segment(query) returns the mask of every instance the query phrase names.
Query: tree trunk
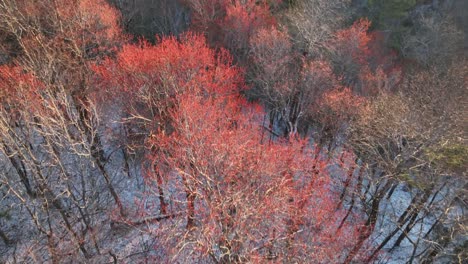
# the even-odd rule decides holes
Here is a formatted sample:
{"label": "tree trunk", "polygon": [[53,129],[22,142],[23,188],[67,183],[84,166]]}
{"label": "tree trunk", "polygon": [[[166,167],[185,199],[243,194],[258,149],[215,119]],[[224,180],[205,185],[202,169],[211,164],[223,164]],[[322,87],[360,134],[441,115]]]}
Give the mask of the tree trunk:
{"label": "tree trunk", "polygon": [[194,192],[193,192],[188,184],[188,181],[186,175],[181,175],[182,177],[186,195],[187,205],[187,224],[186,226],[187,230],[191,230],[194,225],[195,215],[195,200],[196,196]]}
{"label": "tree trunk", "polygon": [[1,229],[0,230],[0,238],[2,238],[2,239],[6,245],[8,245],[12,244],[12,241],[5,232]]}
{"label": "tree trunk", "polygon": [[36,197],[36,194],[32,187],[28,177],[25,165],[23,161],[14,156],[13,152],[3,141],[2,143],[3,147],[12,165],[15,169],[21,181],[25,188],[28,195],[33,198]]}
{"label": "tree trunk", "polygon": [[98,133],[92,133],[90,128],[87,124],[87,120],[89,120],[91,115],[87,105],[86,104],[86,97],[82,100],[78,99],[79,95],[72,95],[74,106],[78,112],[80,117],[79,123],[80,127],[84,130],[86,134],[87,140],[91,147],[91,156],[93,159],[93,161],[97,166],[103,177],[110,192],[110,193],[119,209],[120,215],[124,217],[127,216],[122,203],[119,196],[115,190],[112,184],[111,178],[107,172],[104,165],[105,159],[100,138],[99,137]]}
{"label": "tree trunk", "polygon": [[380,203],[383,197],[387,192],[391,185],[391,181],[387,181],[387,183],[381,189],[377,191],[377,193],[374,197],[372,204],[370,213],[368,219],[359,236],[358,240],[355,245],[345,259],[344,264],[348,264],[352,261],[359,251],[363,245],[366,240],[370,237],[374,230],[378,215]]}
{"label": "tree trunk", "polygon": [[[421,206],[426,202],[430,195],[430,191],[426,190],[423,197],[416,195],[412,200],[410,204],[405,211],[399,218],[397,222],[397,226],[382,242],[370,256],[367,261],[370,262],[381,249],[386,246],[386,245],[401,229],[406,223],[408,223],[405,229],[397,241],[394,247],[399,245],[407,233],[409,233],[413,226],[413,224],[417,217],[421,209]],[[432,188],[429,189],[432,190]]]}
{"label": "tree trunk", "polygon": [[160,174],[158,173],[157,172],[156,178],[158,186],[159,199],[160,203],[160,212],[162,215],[166,215],[167,213],[167,205],[164,199],[164,192],[162,187],[163,181],[163,180]]}

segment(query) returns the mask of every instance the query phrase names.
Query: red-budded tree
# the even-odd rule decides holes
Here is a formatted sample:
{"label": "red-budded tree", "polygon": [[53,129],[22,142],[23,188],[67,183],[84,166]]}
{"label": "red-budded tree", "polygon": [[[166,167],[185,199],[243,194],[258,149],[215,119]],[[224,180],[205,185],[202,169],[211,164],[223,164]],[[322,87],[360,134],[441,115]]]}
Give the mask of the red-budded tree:
{"label": "red-budded tree", "polygon": [[309,144],[307,140],[267,141],[260,126],[264,114],[258,106],[251,105],[241,98],[242,72],[231,64],[231,59],[225,51],[217,53],[209,49],[203,37],[188,33],[177,40],[173,38],[163,38],[155,47],[145,44],[124,46],[115,61],[109,60],[95,68],[102,86],[132,99],[128,109],[129,119],[138,120],[144,125],[146,136],[143,143],[146,148],[147,165],[144,170],[148,182],[153,182],[159,203],[159,217],[154,218],[148,227],[158,241],[154,256],[163,260],[229,262],[260,262],[270,259],[278,261],[306,261],[311,256],[319,262],[336,262],[351,246],[353,239],[358,236],[359,216],[340,225],[345,214],[342,209],[337,209],[340,194],[335,194],[325,160]]}
{"label": "red-budded tree", "polygon": [[383,34],[378,32],[369,32],[371,22],[366,19],[359,19],[351,27],[336,32],[334,36],[329,42],[327,48],[330,54],[330,58],[334,66],[334,71],[341,79],[342,84],[349,87],[359,94],[367,96],[374,96],[383,90],[392,90],[400,79],[400,70],[397,63],[395,52],[392,51],[385,47]]}
{"label": "red-budded tree", "polygon": [[224,38],[223,43],[233,54],[240,61],[244,61],[249,52],[249,43],[250,39],[258,30],[275,25],[276,23],[270,12],[268,4],[264,1],[257,2],[259,1],[251,0],[244,1],[240,0],[236,0],[226,7],[226,15],[222,23]]}
{"label": "red-budded tree", "polygon": [[249,67],[250,79],[253,85],[249,92],[254,98],[258,98],[267,108],[269,113],[269,129],[272,130],[276,119],[282,115],[285,109],[290,109],[290,100],[295,92],[297,83],[296,79],[297,77],[294,70],[296,57],[292,49],[292,44],[289,39],[287,33],[281,31],[274,27],[259,29],[254,36],[250,39],[250,63]]}
{"label": "red-budded tree", "polygon": [[192,12],[191,23],[191,29],[200,32],[206,32],[209,40],[215,41],[220,39],[213,35],[219,34],[221,32],[220,23],[225,15],[226,13],[226,7],[230,1],[226,0],[183,0],[182,2],[188,6]]}
{"label": "red-budded tree", "polygon": [[328,141],[328,150],[330,153],[333,149],[333,145],[337,137],[344,132],[349,124],[358,114],[359,108],[364,103],[364,98],[354,94],[349,88],[343,88],[337,87],[324,92],[321,96],[319,101],[312,105],[310,110],[311,114],[310,113],[311,118],[319,123],[320,127],[319,133],[320,135],[319,142],[324,143]]}
{"label": "red-budded tree", "polygon": [[211,46],[221,46],[227,48],[233,55],[238,63],[246,63],[247,56],[249,52],[249,42],[251,37],[260,29],[276,25],[276,22],[270,11],[269,1],[275,6],[279,5],[279,1],[275,1],[237,0],[231,1],[225,0],[185,0],[184,2],[189,6],[193,14],[192,21],[192,29],[197,32],[203,33],[207,38]]}
{"label": "red-budded tree", "polygon": [[211,95],[185,95],[180,98],[178,107],[171,111],[174,130],[170,133],[156,133],[149,142],[151,149],[156,150],[148,155],[155,166],[155,173],[149,177],[163,176],[165,189],[176,188],[164,198],[170,203],[169,215],[183,215],[173,218],[170,225],[161,223],[156,231],[167,250],[163,253],[181,261],[192,259],[214,259],[218,262],[260,262],[270,259],[278,261],[305,261],[310,257],[319,262],[340,262],[341,252],[347,251],[358,234],[357,227],[359,222],[350,221],[338,230],[339,222],[345,216],[341,209],[336,210],[339,199],[332,190],[330,177],[327,171],[326,164],[308,145],[307,141],[262,142],[262,133],[259,126],[262,116],[255,107],[248,105],[236,96],[215,93]]}
{"label": "red-budded tree", "polygon": [[366,61],[370,53],[368,45],[371,40],[371,37],[368,32],[371,22],[365,19],[361,19],[356,22],[349,28],[337,32],[334,37],[329,46],[332,54],[331,60],[335,63],[335,71],[338,75],[343,76],[343,83],[348,86],[353,85],[356,81],[356,77],[360,71],[361,65],[366,64]]}
{"label": "red-budded tree", "polygon": [[323,127],[320,131],[320,146],[327,140],[332,140],[342,129],[338,128],[345,126],[349,118],[340,118],[346,115],[353,115],[344,109],[337,111],[332,111],[327,103],[331,103],[329,95],[334,91],[342,94],[333,97],[338,97],[342,96],[343,106],[349,106],[346,110],[354,111],[351,105],[359,97],[354,97],[348,89],[340,88],[339,79],[335,75],[331,66],[328,62],[321,60],[308,61],[294,53],[289,37],[286,33],[273,27],[259,30],[255,36],[251,38],[250,47],[251,61],[250,68],[251,76],[254,86],[252,90],[258,93],[253,93],[269,108],[270,124],[270,130],[274,122],[279,120],[285,123],[285,135],[296,135],[301,122],[306,123],[317,123]]}
{"label": "red-budded tree", "polygon": [[222,87],[228,92],[235,91],[242,78],[241,69],[231,66],[231,58],[223,49],[217,53],[208,47],[204,37],[189,33],[181,36],[179,41],[174,37],[161,38],[158,44],[154,46],[146,43],[124,45],[114,60],[110,59],[92,67],[97,74],[95,82],[101,89],[97,93],[103,98],[109,98],[118,99],[126,114],[126,119],[144,130],[147,135],[159,130],[171,129],[171,121],[168,110],[178,105],[178,95],[188,93],[210,92],[216,87]]}
{"label": "red-budded tree", "polygon": [[[127,133],[118,137],[122,138],[126,148],[133,150],[144,151],[144,145],[149,136],[161,132],[168,133],[173,130],[173,121],[168,112],[179,104],[179,95],[186,94],[211,93],[213,89],[221,87],[228,93],[236,92],[242,77],[240,69],[232,66],[230,56],[223,50],[217,53],[210,49],[202,36],[189,33],[180,37],[180,41],[173,37],[161,38],[158,45],[153,46],[144,42],[138,45],[132,44],[123,46],[121,51],[116,55],[116,59],[109,59],[98,65],[94,65],[93,69],[97,74],[96,85],[102,89],[97,91],[98,97],[105,98],[104,103],[111,101],[123,108],[124,121]],[[159,188],[161,214],[166,214],[163,189]],[[157,180],[158,186],[162,184],[160,176]],[[154,170],[150,165],[148,169],[150,173]]]}

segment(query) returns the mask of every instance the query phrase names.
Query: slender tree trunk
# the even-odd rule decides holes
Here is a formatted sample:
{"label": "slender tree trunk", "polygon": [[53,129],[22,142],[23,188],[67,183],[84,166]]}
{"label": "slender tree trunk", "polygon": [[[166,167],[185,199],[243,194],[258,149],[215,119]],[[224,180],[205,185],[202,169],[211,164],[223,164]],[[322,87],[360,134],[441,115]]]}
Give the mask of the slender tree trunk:
{"label": "slender tree trunk", "polygon": [[54,241],[52,233],[51,233],[47,235],[47,242],[49,254],[51,258],[51,263],[53,264],[57,264],[59,263],[59,259],[58,261],[55,249]]}
{"label": "slender tree trunk", "polygon": [[83,105],[86,99],[80,100],[77,98],[77,95],[72,95],[74,105],[80,116],[79,124],[84,130],[86,134],[87,140],[91,147],[91,154],[93,161],[97,166],[103,177],[110,192],[110,193],[119,209],[121,216],[125,217],[126,215],[124,208],[119,196],[113,186],[110,175],[107,172],[104,165],[105,159],[101,141],[97,133],[93,133],[90,131],[91,129],[87,124],[87,120],[89,120],[91,115],[89,110],[87,109],[87,105]]}
{"label": "slender tree trunk", "polygon": [[[39,190],[44,194],[44,197],[47,202],[52,204],[54,208],[58,210],[65,224],[66,229],[70,232],[75,242],[77,243],[80,250],[86,258],[89,258],[89,254],[84,244],[85,240],[79,237],[69,220],[69,211],[65,207],[60,196],[55,194],[51,187],[47,183],[47,179],[42,173],[38,164],[34,163],[36,173],[40,179],[40,183],[38,186]],[[53,144],[54,143],[49,142],[50,138],[46,138],[47,143],[51,148],[49,153],[53,154],[53,157],[58,164],[65,179],[67,182],[70,177],[63,166],[60,160],[58,151]],[[30,145],[31,150],[34,148]]]}
{"label": "slender tree trunk", "polygon": [[269,142],[270,144],[273,140],[274,132],[275,132],[274,130],[274,126],[276,115],[276,111],[270,111],[269,125],[270,131],[273,133],[270,133]]}
{"label": "slender tree trunk", "polygon": [[182,177],[186,195],[187,205],[187,224],[186,226],[187,230],[191,230],[194,225],[195,215],[195,200],[196,196],[194,192],[193,192],[188,184],[188,181],[186,175],[181,175]]}
{"label": "slender tree trunk", "polygon": [[397,226],[381,243],[368,258],[368,262],[372,261],[375,256],[401,229],[406,223],[408,223],[405,229],[399,239],[402,239],[399,241],[397,240],[398,246],[405,236],[405,234],[409,233],[413,226],[413,223],[416,219],[421,209],[422,205],[426,202],[430,195],[430,191],[428,190],[424,193],[424,197],[420,197],[417,195],[413,198],[410,204],[405,211],[399,218],[397,222]]}
{"label": "slender tree trunk", "polygon": [[[411,231],[415,224],[415,220],[416,220],[419,213],[422,208],[422,205],[427,201],[430,196],[430,192],[429,190],[425,192],[425,194],[422,201],[418,207],[406,227],[404,231],[402,232],[393,246],[391,250],[392,252],[396,247],[400,246],[400,245],[403,240],[409,233]],[[431,206],[439,192],[445,185],[447,183],[444,183],[440,189],[438,189],[429,203],[426,207],[427,209]]]}
{"label": "slender tree trunk", "polygon": [[127,149],[128,143],[127,144],[128,136],[127,131],[124,124],[122,124],[122,129],[125,142],[125,143],[122,147],[122,152],[124,159],[124,167],[128,177],[131,178],[130,165],[130,156]]}
{"label": "slender tree trunk", "polygon": [[4,242],[7,246],[8,245],[12,244],[12,241],[5,232],[1,229],[0,230],[0,237]]}
{"label": "slender tree trunk", "polygon": [[2,144],[5,151],[12,165],[20,178],[20,179],[22,183],[25,188],[28,195],[33,198],[36,197],[36,194],[32,187],[29,179],[27,173],[26,168],[24,162],[20,159],[16,157],[15,158],[13,152],[2,140]]}
{"label": "slender tree trunk", "polygon": [[342,220],[340,224],[337,229],[337,232],[339,232],[343,226],[345,222],[351,213],[354,207],[356,193],[359,193],[361,190],[362,186],[361,181],[362,183],[362,175],[364,171],[365,166],[361,166],[361,167],[358,174],[357,184],[355,189],[352,194],[351,199],[351,203],[350,207],[347,212],[345,216]]}
{"label": "slender tree trunk", "polygon": [[345,259],[344,264],[349,264],[354,258],[362,247],[364,243],[372,234],[376,224],[379,210],[380,203],[383,197],[387,192],[391,185],[391,181],[387,181],[385,185],[379,190],[377,192],[373,199],[370,213],[367,221],[361,231],[358,240],[355,245]]}
{"label": "slender tree trunk", "polygon": [[164,199],[164,192],[162,187],[163,183],[163,180],[160,174],[158,173],[157,172],[156,178],[158,186],[158,190],[160,205],[160,212],[162,215],[166,215],[167,213],[167,205]]}
{"label": "slender tree trunk", "polygon": [[341,207],[341,206],[344,201],[347,191],[348,188],[352,180],[356,166],[356,162],[352,164],[348,171],[346,179],[344,183],[343,191],[342,192],[340,196],[340,201],[337,206],[337,209]]}
{"label": "slender tree trunk", "polygon": [[419,213],[419,209],[417,212],[414,212],[410,219],[405,228],[398,238],[397,239],[395,243],[390,250],[390,252],[394,250],[395,248],[399,247],[404,238],[408,237],[407,236],[415,225],[415,222]]}
{"label": "slender tree trunk", "polygon": [[387,199],[389,199],[393,194],[395,190],[398,186],[398,183],[397,183],[393,185],[387,195]]}
{"label": "slender tree trunk", "polygon": [[80,250],[86,258],[89,258],[89,254],[84,244],[85,241],[79,237],[77,233],[74,230],[68,218],[68,214],[65,210],[63,205],[61,199],[57,198],[53,199],[54,195],[50,190],[46,191],[51,193],[49,194],[51,195],[53,200],[52,203],[54,206],[59,212],[61,216],[64,221],[65,225],[68,230],[72,235],[75,241],[78,245]]}
{"label": "slender tree trunk", "polygon": [[124,217],[126,216],[126,212],[121,201],[119,196],[114,188],[109,175],[105,169],[103,164],[102,163],[99,159],[95,159],[96,164],[101,172],[108,188],[110,192],[110,193],[119,209],[120,215]]}

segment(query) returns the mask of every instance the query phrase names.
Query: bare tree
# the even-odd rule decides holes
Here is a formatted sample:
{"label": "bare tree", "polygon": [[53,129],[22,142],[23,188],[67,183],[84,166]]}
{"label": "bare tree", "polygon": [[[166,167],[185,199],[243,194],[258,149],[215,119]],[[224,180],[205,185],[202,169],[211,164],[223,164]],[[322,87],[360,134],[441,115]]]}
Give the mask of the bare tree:
{"label": "bare tree", "polygon": [[[461,98],[466,96],[465,82],[460,71],[464,70],[463,61],[452,65],[446,71],[445,66],[439,67],[432,67],[429,71],[425,70],[413,73],[403,82],[400,92],[396,94],[383,94],[362,110],[362,115],[351,125],[349,143],[359,157],[379,174],[371,173],[370,189],[380,190],[369,197],[364,196],[363,199],[369,199],[372,203],[369,218],[386,218],[378,210],[382,198],[390,199],[398,185],[403,184],[409,186],[413,197],[406,210],[395,218],[395,227],[380,243],[369,259],[369,262],[377,254],[378,250],[385,248],[393,237],[397,236],[393,248],[398,247],[408,236],[425,211],[432,207],[433,201],[442,192],[458,192],[459,188],[463,188],[466,179],[460,178],[460,172],[448,167],[443,168],[434,164],[435,160],[432,153],[447,153],[446,148],[463,150],[463,130],[461,125],[466,108],[462,106]],[[449,184],[455,178],[461,182],[460,186]],[[460,162],[452,166],[461,166]],[[354,256],[350,254],[349,261]],[[460,154],[460,159],[465,156]]]}
{"label": "bare tree", "polygon": [[459,30],[457,28],[451,18],[442,11],[436,12],[422,13],[415,15],[413,28],[402,37],[402,45],[401,49],[403,56],[415,60],[425,66],[432,65],[435,63],[440,64],[448,63],[450,59],[452,59],[455,54],[459,54],[463,45],[463,33]]}
{"label": "bare tree", "polygon": [[286,15],[294,29],[291,33],[299,35],[296,37],[299,41],[304,43],[304,47],[311,56],[320,56],[326,47],[326,43],[334,34],[338,30],[344,27],[351,14],[351,1],[347,0],[300,0],[295,2]]}

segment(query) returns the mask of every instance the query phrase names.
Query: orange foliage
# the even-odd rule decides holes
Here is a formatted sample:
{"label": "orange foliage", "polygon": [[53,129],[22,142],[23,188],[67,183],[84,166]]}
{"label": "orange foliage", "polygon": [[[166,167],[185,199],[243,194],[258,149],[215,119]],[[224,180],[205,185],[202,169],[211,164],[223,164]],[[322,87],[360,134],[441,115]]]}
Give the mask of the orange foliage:
{"label": "orange foliage", "polygon": [[359,19],[349,28],[337,32],[333,41],[332,45],[334,49],[338,51],[340,55],[349,55],[360,63],[365,63],[367,58],[369,54],[369,50],[368,45],[372,39],[368,33],[371,23],[368,19]]}
{"label": "orange foliage", "polygon": [[362,95],[375,95],[384,90],[389,90],[393,89],[400,79],[400,70],[397,64],[396,56],[395,52],[385,48],[383,33],[374,32],[369,33],[370,21],[366,19],[360,19],[349,28],[337,32],[334,39],[330,42],[330,48],[333,53],[336,71],[342,78],[344,85],[353,88],[354,91]]}
{"label": "orange foliage", "polygon": [[0,76],[1,80],[0,85],[0,98],[5,99],[10,97],[15,98],[15,87],[25,87],[23,86],[29,87],[33,84],[35,80],[33,76],[25,73],[18,67],[14,67],[2,65],[0,68]]}
{"label": "orange foliage", "polygon": [[345,89],[338,90],[338,89],[326,92],[323,97],[323,104],[321,105],[328,107],[332,111],[338,116],[345,119],[349,119],[354,115],[358,113],[359,107],[364,103],[364,99],[359,96],[353,94],[349,88],[343,88]]}
{"label": "orange foliage", "polygon": [[[189,6],[193,13],[192,24],[192,29],[196,31],[204,33],[207,37],[211,45],[219,46],[223,46],[230,50],[236,58],[241,61],[245,59],[248,52],[250,38],[260,29],[276,25],[275,19],[270,12],[269,1],[245,0],[185,0],[184,2]],[[276,6],[280,3],[275,0],[272,4]]]}
{"label": "orange foliage", "polygon": [[268,76],[274,76],[278,71],[280,69],[288,64],[290,64],[293,58],[292,44],[287,33],[280,31],[274,27],[262,28],[256,32],[256,33],[250,40],[250,48],[252,55],[253,61],[257,66],[262,68],[264,73]]}
{"label": "orange foliage", "polygon": [[[41,124],[41,129],[55,129],[59,131],[59,125],[68,126],[72,124],[70,116],[77,117],[72,113],[74,105],[64,89],[48,86],[42,82],[35,76],[18,67],[6,66],[0,66],[0,113],[6,113],[8,118],[14,122],[21,123],[30,130],[33,126],[32,124]],[[62,123],[44,121],[56,120],[67,121]],[[45,127],[49,125],[52,127]]]}
{"label": "orange foliage", "polygon": [[[119,36],[121,31],[118,24],[120,17],[118,11],[113,8],[104,0],[85,0],[73,1],[59,0],[53,1],[47,0],[45,1],[20,1],[18,11],[33,19],[36,19],[44,23],[50,18],[49,25],[58,26],[62,34],[73,34],[76,36],[82,36],[82,34],[94,34],[96,38],[107,38],[111,39]],[[42,25],[47,27],[47,24]]]}
{"label": "orange foliage", "polygon": [[21,120],[25,110],[27,111],[29,107],[25,105],[30,100],[33,104],[37,100],[31,100],[34,93],[31,88],[39,86],[34,85],[36,80],[33,76],[23,73],[19,67],[0,66],[0,113],[6,113],[5,117],[2,116],[2,122],[17,122]]}
{"label": "orange foliage", "polygon": [[18,1],[17,8],[9,7],[5,7],[11,13],[7,14],[20,18],[16,21],[24,28],[24,33],[17,36],[21,41],[23,50],[30,52],[41,48],[52,47],[57,51],[62,51],[61,54],[70,53],[68,59],[71,61],[76,60],[77,55],[87,55],[105,51],[111,46],[116,45],[116,42],[123,39],[119,23],[120,16],[117,10],[113,8],[104,0],[80,0],[76,1],[58,0],[45,0],[43,1]]}
{"label": "orange foliage", "polygon": [[[92,32],[102,38],[114,39],[120,36],[121,30],[118,24],[120,17],[120,15],[117,10],[111,7],[106,1],[102,0],[81,0],[79,4],[78,11],[76,15],[83,21],[83,30]],[[63,6],[67,6],[64,3]]]}
{"label": "orange foliage", "polygon": [[323,126],[323,136],[333,138],[343,131],[351,120],[359,113],[359,110],[365,101],[363,97],[354,94],[350,88],[335,88],[325,92],[321,98],[317,105],[313,106],[312,113],[312,117],[320,122]]}
{"label": "orange foliage", "polygon": [[226,8],[226,15],[222,23],[222,27],[224,31],[224,44],[232,51],[236,53],[245,53],[248,47],[250,37],[257,31],[262,28],[271,26],[275,24],[275,20],[270,13],[268,5],[265,1],[257,4],[257,1],[253,0],[241,1],[243,0],[236,0]]}
{"label": "orange foliage", "polygon": [[[171,133],[159,133],[154,135],[150,141],[152,153],[149,157],[155,168],[155,173],[149,176],[163,175],[166,188],[173,182],[179,182],[175,196],[186,195],[184,199],[175,201],[173,211],[187,211],[187,218],[183,221],[197,238],[196,245],[186,250],[196,250],[202,257],[208,257],[216,246],[229,258],[257,263],[273,256],[280,261],[303,260],[312,257],[319,262],[337,262],[357,235],[357,229],[350,224],[337,231],[337,226],[344,213],[336,209],[337,197],[330,188],[331,181],[326,168],[327,164],[316,156],[306,140],[293,140],[285,142],[262,143],[263,134],[259,126],[262,114],[256,106],[252,106],[234,95],[215,95],[208,97],[186,94],[180,100],[178,108],[171,111],[175,130]],[[164,239],[168,254],[181,261],[185,259],[177,244],[184,244],[184,229],[160,227],[157,232]],[[179,238],[171,242],[174,237]]]}
{"label": "orange foliage", "polygon": [[[129,44],[122,47],[115,61],[110,59],[99,65],[95,65],[94,70],[100,74],[104,81],[109,82],[125,91],[138,91],[144,88],[151,89],[151,87],[165,89],[168,94],[183,93],[187,90],[194,92],[214,92],[215,88],[219,93],[221,88],[225,92],[231,92],[237,88],[239,83],[242,79],[239,69],[231,66],[231,59],[227,51],[221,50],[217,53],[208,47],[203,36],[188,33],[179,37],[180,41],[173,37],[166,37],[160,40],[159,44],[155,46],[143,42],[138,45]],[[162,85],[157,87],[158,83]]]}
{"label": "orange foliage", "polygon": [[338,85],[336,78],[329,63],[325,61],[312,61],[304,64],[301,73],[301,81],[305,91],[306,92],[311,94],[307,97],[311,100],[315,102],[320,98],[323,93],[332,89]]}
{"label": "orange foliage", "polygon": [[[247,103],[239,94],[242,87],[242,72],[231,64],[230,56],[224,51],[215,52],[209,48],[203,37],[188,33],[177,40],[171,37],[161,39],[155,47],[145,43],[124,46],[114,60],[108,59],[101,64],[92,66],[97,74],[97,85],[115,95],[121,93],[124,100],[133,99],[133,116],[142,115],[155,124],[148,132],[145,141],[149,165],[145,173],[147,180],[156,182],[161,196],[160,203],[171,204],[160,211],[172,216],[171,225],[161,224],[155,232],[160,239],[163,252],[162,261],[171,255],[173,260],[188,261],[196,254],[200,261],[220,251],[217,257],[246,261],[259,262],[275,253],[277,260],[301,260],[311,256],[323,262],[336,262],[358,234],[351,220],[338,230],[338,225],[343,216],[343,211],[336,210],[337,196],[331,189],[331,180],[327,170],[328,164],[309,145],[308,140],[294,140],[269,143],[260,125],[264,114],[259,106]],[[169,125],[160,125],[162,114]],[[190,237],[196,237],[196,243],[190,243]],[[273,41],[267,45],[275,46]]]}
{"label": "orange foliage", "polygon": [[370,70],[368,65],[361,70],[359,77],[361,84],[361,94],[369,96],[370,95],[376,95],[382,92],[389,92],[400,82],[401,78],[401,70],[397,67],[391,69],[386,72],[379,66],[375,71]]}
{"label": "orange foliage", "polygon": [[179,96],[188,93],[195,95],[224,94],[237,93],[241,89],[242,73],[239,69],[231,65],[231,58],[227,52],[223,50],[216,52],[208,47],[203,36],[187,33],[178,40],[174,37],[168,37],[160,39],[159,44],[154,46],[144,42],[137,45],[130,44],[123,46],[121,51],[117,55],[115,60],[109,59],[98,65],[93,65],[93,70],[97,73],[96,86],[100,87],[101,98],[120,98],[129,113],[145,116],[149,119],[158,119],[154,116],[159,114],[162,119],[167,109],[176,106],[180,100]]}
{"label": "orange foliage", "polygon": [[225,15],[226,11],[226,7],[229,3],[229,0],[183,0],[184,3],[189,6],[192,12],[192,16],[191,25],[192,29],[203,32],[210,32],[214,31],[217,26],[222,19]]}
{"label": "orange foliage", "polygon": [[291,67],[293,62],[294,56],[292,49],[292,45],[288,37],[287,33],[279,31],[274,27],[260,29],[250,40],[250,48],[251,68],[255,75],[254,81],[256,82],[258,87],[262,89],[260,96],[266,97],[269,105],[274,105],[291,95],[294,88],[293,79],[291,72]]}

